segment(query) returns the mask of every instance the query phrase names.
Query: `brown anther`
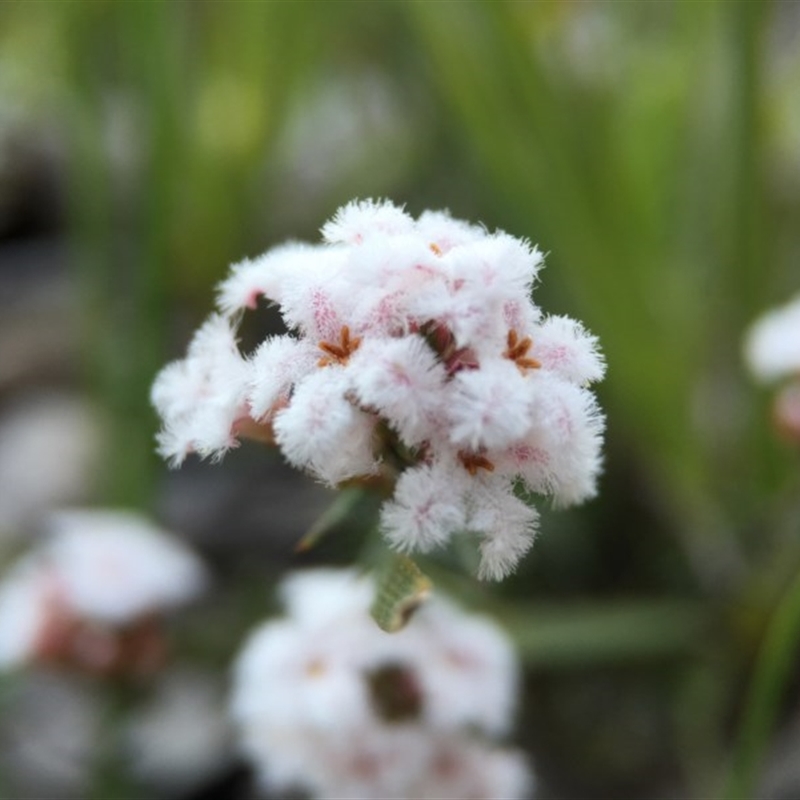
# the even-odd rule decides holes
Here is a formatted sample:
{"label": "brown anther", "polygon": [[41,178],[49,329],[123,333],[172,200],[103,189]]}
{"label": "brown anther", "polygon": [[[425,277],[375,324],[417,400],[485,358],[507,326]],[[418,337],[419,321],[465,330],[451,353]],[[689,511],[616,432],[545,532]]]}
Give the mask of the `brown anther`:
{"label": "brown anther", "polygon": [[508,331],[507,342],[507,349],[504,351],[503,356],[515,362],[518,368],[523,372],[527,369],[537,369],[541,367],[541,363],[537,359],[526,356],[533,343],[531,337],[526,337],[520,341],[516,330],[512,329]]}
{"label": "brown anther", "polygon": [[487,458],[481,454],[471,453],[463,450],[458,452],[458,456],[462,464],[471,476],[475,476],[479,469],[484,469],[489,472],[493,472],[495,468],[494,464]]}
{"label": "brown anther", "polygon": [[438,256],[442,256],[443,252],[441,248],[435,243],[430,243],[429,248],[434,254]]}
{"label": "brown anther", "polygon": [[324,341],[320,342],[318,346],[326,355],[319,359],[318,366],[323,367],[336,363],[343,365],[347,363],[350,357],[358,348],[361,342],[361,337],[350,337],[350,328],[346,325],[341,328],[339,344]]}

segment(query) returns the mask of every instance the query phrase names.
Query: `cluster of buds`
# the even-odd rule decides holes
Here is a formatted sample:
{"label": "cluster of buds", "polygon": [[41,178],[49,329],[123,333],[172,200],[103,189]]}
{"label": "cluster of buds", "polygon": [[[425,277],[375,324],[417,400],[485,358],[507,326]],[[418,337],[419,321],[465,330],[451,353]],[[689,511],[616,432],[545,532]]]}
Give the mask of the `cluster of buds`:
{"label": "cluster of buds", "polygon": [[389,637],[373,624],[367,612],[374,589],[369,581],[347,570],[315,570],[290,576],[280,588],[288,616],[265,623],[250,636],[235,664],[231,710],[243,752],[251,760],[264,787],[279,794],[292,788],[304,789],[314,797],[379,798],[437,797],[464,800],[510,800],[530,796],[532,778],[521,752],[495,744],[509,732],[518,686],[518,665],[508,637],[490,620],[466,614],[437,595],[424,605],[415,617],[415,624]]}
{"label": "cluster of buds", "polygon": [[[605,421],[589,385],[603,376],[604,366],[595,339],[573,318],[543,315],[531,296],[543,256],[526,241],[459,221],[442,212],[425,212],[416,220],[391,203],[351,202],[323,226],[321,245],[290,243],[237,265],[218,289],[218,310],[197,332],[185,358],[166,366],[153,385],[152,399],[164,422],[159,437],[160,452],[177,465],[191,452],[217,458],[246,436],[277,443],[287,460],[331,487],[355,480],[373,481],[387,488],[380,524],[387,541],[399,551],[429,551],[445,544],[455,532],[468,532],[481,537],[479,576],[498,580],[510,572],[532,543],[538,518],[536,510],[517,496],[518,485],[567,506],[594,495]],[[256,309],[261,298],[278,306],[288,332],[265,339],[252,353],[242,354],[237,344],[237,331],[244,312]]]}
{"label": "cluster of buds", "polygon": [[205,571],[199,559],[181,544],[139,516],[128,512],[85,511],[64,511],[52,515],[48,540],[14,564],[0,583],[0,668],[11,669],[33,663],[63,666],[98,675],[110,675],[151,672],[161,666],[167,651],[162,622],[163,613],[196,597],[206,583]]}
{"label": "cluster of buds", "polygon": [[773,400],[773,417],[777,430],[791,441],[800,443],[800,296],[781,307],[768,312],[751,327],[745,339],[745,358],[749,368],[756,379],[764,383],[784,382]]}

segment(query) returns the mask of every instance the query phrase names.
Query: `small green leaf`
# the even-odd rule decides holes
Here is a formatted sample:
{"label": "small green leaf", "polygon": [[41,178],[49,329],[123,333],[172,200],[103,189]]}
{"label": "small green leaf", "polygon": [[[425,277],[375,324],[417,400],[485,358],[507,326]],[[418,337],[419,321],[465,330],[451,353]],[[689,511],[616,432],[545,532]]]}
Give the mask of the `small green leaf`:
{"label": "small green leaf", "polygon": [[432,582],[411,559],[403,555],[394,555],[387,565],[379,579],[371,611],[373,617],[381,629],[388,632],[395,632],[402,629],[416,610],[426,599],[432,588]]}
{"label": "small green leaf", "polygon": [[341,490],[334,501],[320,516],[307,531],[295,547],[295,551],[300,553],[309,551],[326,535],[349,516],[357,505],[366,496],[367,492],[363,487],[348,487]]}

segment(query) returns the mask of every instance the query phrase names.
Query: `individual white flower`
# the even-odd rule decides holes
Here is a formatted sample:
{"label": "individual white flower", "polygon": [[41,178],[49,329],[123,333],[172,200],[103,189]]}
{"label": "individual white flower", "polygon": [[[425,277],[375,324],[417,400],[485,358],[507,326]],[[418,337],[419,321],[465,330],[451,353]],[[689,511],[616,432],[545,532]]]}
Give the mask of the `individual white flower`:
{"label": "individual white flower", "polygon": [[296,390],[289,405],[276,415],[274,426],[276,439],[288,461],[296,466],[307,470],[324,482],[333,485],[349,478],[374,473],[376,466],[372,443],[372,436],[376,421],[374,416],[361,410],[348,400],[346,394],[346,375],[336,367],[326,372],[318,372],[303,381]]}
{"label": "individual white flower", "polygon": [[565,380],[581,385],[591,383],[602,379],[605,371],[605,364],[599,351],[597,338],[586,331],[580,322],[564,316],[550,316],[535,328],[532,354],[541,364],[544,369]]}
{"label": "individual white flower", "polygon": [[478,573],[478,577],[499,580],[511,573],[518,561],[532,546],[538,523],[538,511],[515,496],[512,483],[500,476],[481,479],[475,486],[469,500],[470,505],[467,527],[482,536],[480,547],[481,556]]}
{"label": "individual white flower", "polygon": [[313,371],[320,357],[318,349],[301,340],[285,336],[273,336],[261,343],[251,358],[252,369],[249,379],[249,390],[247,396],[251,416],[256,420],[272,417],[277,410],[277,405],[283,401],[288,405],[293,386]]}
{"label": "individual white flower", "polygon": [[533,782],[522,754],[498,747],[486,738],[507,735],[511,726],[518,687],[518,664],[507,636],[488,619],[464,613],[436,595],[417,612],[416,624],[390,636],[373,625],[368,610],[373,590],[371,581],[352,572],[327,569],[291,576],[282,587],[288,615],[260,626],[247,641],[235,664],[231,711],[238,730],[242,750],[255,766],[260,782],[274,793],[297,787],[319,797],[375,798],[520,798],[528,796]]}
{"label": "individual white flower", "polygon": [[[528,547],[537,516],[534,510],[524,513],[508,488],[521,478],[533,492],[553,496],[557,504],[578,502],[593,495],[600,468],[603,420],[588,384],[601,378],[605,368],[595,339],[577,321],[557,316],[544,318],[531,296],[543,255],[527,241],[452,219],[446,212],[425,212],[416,220],[391,202],[366,201],[349,203],[323,226],[321,245],[288,245],[237,266],[218,291],[218,310],[190,346],[187,358],[166,367],[154,384],[153,400],[165,423],[159,437],[161,452],[177,464],[190,452],[219,457],[245,435],[276,443],[290,463],[331,486],[354,480],[375,481],[395,490],[382,512],[382,526],[391,544],[400,550],[431,549],[462,529],[470,495],[485,497],[481,576],[507,575]],[[289,332],[262,342],[247,359],[235,347],[236,328],[245,310],[254,308],[259,295],[278,305]],[[493,503],[479,485],[486,473],[494,473],[500,497]],[[436,472],[437,497],[420,476]],[[481,517],[472,499],[472,518]]]}
{"label": "individual white flower", "polygon": [[297,269],[302,270],[311,258],[325,257],[327,251],[306,244],[295,242],[288,242],[254,259],[247,259],[232,266],[230,276],[219,285],[217,292],[217,304],[221,312],[228,316],[247,309],[254,310],[262,296],[267,302],[281,303],[283,299],[284,287]]}
{"label": "individual white flower", "polygon": [[456,472],[455,480],[451,469],[436,465],[424,465],[407,469],[399,477],[392,500],[386,502],[381,511],[381,528],[390,544],[401,551],[417,550],[426,552],[445,544],[453,532],[463,530],[467,520],[463,497],[467,488],[461,475]]}
{"label": "individual white flower", "polygon": [[418,445],[433,435],[432,428],[436,421],[447,376],[444,368],[422,338],[416,335],[390,339],[376,339],[364,343],[353,356],[350,368],[353,389],[360,402],[365,406],[374,409],[385,418],[390,420],[403,441],[410,446]]}
{"label": "individual white flower", "polygon": [[476,451],[482,448],[503,448],[523,438],[532,426],[530,381],[509,359],[497,359],[474,370],[462,370],[455,375],[449,387],[449,405],[450,440],[454,445]]}
{"label": "individual white flower", "polygon": [[180,464],[191,451],[204,455],[220,455],[237,443],[232,429],[239,419],[247,416],[246,395],[248,373],[245,362],[238,351],[235,334],[228,321],[220,316],[212,316],[197,332],[192,342],[186,359],[173,362],[161,371],[152,388],[151,399],[166,423],[159,436],[159,452],[175,465]]}
{"label": "individual white flower", "polygon": [[768,382],[793,375],[800,375],[800,295],[783,306],[767,313],[752,325],[745,338],[745,357],[747,365],[758,380]]}
{"label": "individual white flower", "polygon": [[413,228],[413,219],[401,209],[390,202],[376,202],[368,200],[365,201],[352,201],[337,211],[333,218],[322,226],[322,235],[326,242],[333,243],[359,244],[376,233],[391,234],[400,234],[408,232]]}
{"label": "individual white flower", "polygon": [[[281,265],[285,275],[281,288],[280,310],[284,321],[288,328],[296,330],[302,335],[309,337],[315,345],[324,340],[335,340],[346,322],[339,302],[348,251],[344,248],[315,246],[297,250],[293,255],[290,270]],[[355,302],[351,292],[345,294],[346,303]]]}
{"label": "individual white flower", "polygon": [[545,376],[537,381],[534,399],[533,428],[508,451],[517,461],[518,473],[533,492],[552,495],[556,504],[563,506],[583,501],[596,493],[596,478],[601,466],[600,451],[605,421],[593,393],[576,385]]}
{"label": "individual white flower", "polygon": [[14,565],[0,582],[0,668],[14,668],[31,661],[65,662],[101,672],[132,667],[148,668],[161,658],[163,641],[157,622],[157,616],[196,597],[206,585],[206,573],[199,559],[179,543],[141,517],[130,512],[74,511],[59,512],[50,517],[49,537]]}
{"label": "individual white flower", "polygon": [[418,217],[416,229],[419,235],[425,240],[434,245],[443,255],[458,245],[465,245],[482,239],[486,234],[485,228],[469,224],[463,221],[454,219],[448,212],[426,210]]}

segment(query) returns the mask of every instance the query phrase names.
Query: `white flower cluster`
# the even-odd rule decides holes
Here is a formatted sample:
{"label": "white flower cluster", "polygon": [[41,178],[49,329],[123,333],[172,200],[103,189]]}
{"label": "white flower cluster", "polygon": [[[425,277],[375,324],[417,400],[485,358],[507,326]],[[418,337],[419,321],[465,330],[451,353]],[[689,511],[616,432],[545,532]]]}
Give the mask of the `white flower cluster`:
{"label": "white flower cluster", "polygon": [[[218,311],[197,332],[185,359],[169,364],[156,379],[151,397],[163,420],[159,451],[177,465],[191,452],[218,457],[245,435],[276,441],[288,461],[332,486],[354,478],[388,477],[395,491],[382,510],[381,526],[389,542],[400,551],[428,551],[444,544],[454,532],[469,531],[482,536],[480,576],[498,579],[509,573],[532,542],[538,513],[514,494],[516,481],[562,505],[578,502],[594,494],[605,420],[588,385],[604,376],[604,365],[595,340],[575,319],[543,315],[530,296],[543,256],[526,241],[461,222],[442,212],[426,212],[416,220],[391,203],[351,202],[322,227],[322,245],[290,243],[235,266],[218,291]],[[254,309],[260,297],[278,305],[290,333],[269,337],[246,357],[237,348],[237,328],[245,309]]]}
{"label": "white flower cluster", "polygon": [[508,733],[517,692],[517,663],[508,638],[489,619],[467,615],[440,598],[433,598],[416,613],[415,624],[391,636],[376,628],[367,611],[374,591],[370,582],[351,571],[321,569],[293,575],[281,586],[288,617],[264,624],[251,635],[235,665],[231,708],[243,749],[256,766],[263,786],[278,792],[296,786],[324,798],[404,798],[513,799],[529,796],[533,781],[521,752],[499,747],[491,741]]}
{"label": "white flower cluster", "polygon": [[0,582],[0,668],[13,668],[35,660],[64,662],[102,672],[129,666],[126,662],[160,655],[161,640],[153,623],[156,614],[189,601],[205,587],[206,573],[199,559],[188,549],[138,515],[129,512],[72,510],[55,513],[50,519],[50,535],[46,542],[14,564]]}

